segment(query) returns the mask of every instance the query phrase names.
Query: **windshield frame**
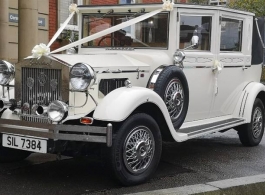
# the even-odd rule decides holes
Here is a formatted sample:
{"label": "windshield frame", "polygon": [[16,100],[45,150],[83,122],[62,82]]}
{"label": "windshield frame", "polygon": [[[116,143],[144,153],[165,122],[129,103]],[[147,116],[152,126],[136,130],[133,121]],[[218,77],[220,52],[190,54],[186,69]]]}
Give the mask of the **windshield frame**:
{"label": "windshield frame", "polygon": [[[165,33],[167,37],[166,41],[165,46],[156,46],[158,47],[152,46],[149,47],[145,46],[138,47],[136,46],[93,46],[86,46],[83,44],[80,45],[80,48],[83,49],[101,49],[110,50],[118,48],[122,49],[127,48],[128,50],[141,49],[147,49],[164,50],[168,50],[169,48],[169,38],[170,32],[169,34],[170,17],[170,13],[165,11],[163,11],[156,15],[155,16],[163,14],[165,17],[166,15],[167,22],[166,26],[167,28],[162,30],[166,30],[166,33]],[[80,19],[81,17],[81,23],[80,21],[81,28],[79,28],[81,32],[78,34],[81,35],[81,38],[84,38],[84,32],[85,22],[84,17],[87,16],[99,16],[99,21],[101,16],[105,15],[101,13],[82,13]],[[125,12],[115,12],[113,13],[104,17],[104,18],[108,18],[120,15],[132,15],[133,17],[134,13],[136,15],[135,17],[148,13],[148,12],[137,14],[137,12],[129,12],[131,13]],[[131,37],[133,40],[137,40],[138,39],[134,39]],[[114,33],[117,32],[116,30]],[[148,45],[148,43],[145,44]]]}

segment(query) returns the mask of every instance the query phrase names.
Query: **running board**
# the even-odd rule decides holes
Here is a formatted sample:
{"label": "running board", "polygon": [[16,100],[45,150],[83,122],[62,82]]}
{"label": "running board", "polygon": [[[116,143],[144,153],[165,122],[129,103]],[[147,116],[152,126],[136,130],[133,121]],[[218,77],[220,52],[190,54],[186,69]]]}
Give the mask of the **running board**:
{"label": "running board", "polygon": [[232,118],[230,119],[224,120],[208,124],[197,126],[190,127],[181,129],[176,132],[180,133],[184,133],[187,134],[188,138],[189,139],[193,137],[197,137],[207,133],[216,132],[234,127],[240,125],[245,124],[245,120],[240,118]]}

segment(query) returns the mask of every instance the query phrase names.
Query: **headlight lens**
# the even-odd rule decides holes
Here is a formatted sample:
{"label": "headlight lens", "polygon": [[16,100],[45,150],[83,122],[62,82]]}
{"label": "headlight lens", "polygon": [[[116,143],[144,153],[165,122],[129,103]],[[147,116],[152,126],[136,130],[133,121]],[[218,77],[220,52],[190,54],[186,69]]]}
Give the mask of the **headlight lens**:
{"label": "headlight lens", "polygon": [[185,55],[183,51],[176,51],[174,55],[174,62],[176,63],[180,63],[185,59]]}
{"label": "headlight lens", "polygon": [[59,122],[67,117],[68,113],[68,105],[63,102],[57,100],[52,102],[51,102],[48,107],[48,115],[49,119],[55,122]]}
{"label": "headlight lens", "polygon": [[96,80],[96,75],[92,67],[84,63],[77,63],[71,68],[70,73],[70,82],[72,87],[76,90],[80,91],[84,91],[91,87],[95,82]]}
{"label": "headlight lens", "polygon": [[0,85],[6,85],[10,83],[14,78],[15,72],[15,67],[10,63],[6,61],[2,60],[0,60]]}

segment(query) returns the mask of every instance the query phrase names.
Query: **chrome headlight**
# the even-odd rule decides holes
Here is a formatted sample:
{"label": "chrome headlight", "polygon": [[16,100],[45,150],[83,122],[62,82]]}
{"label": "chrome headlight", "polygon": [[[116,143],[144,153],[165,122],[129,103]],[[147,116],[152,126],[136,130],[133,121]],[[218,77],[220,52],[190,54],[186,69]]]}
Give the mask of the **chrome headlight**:
{"label": "chrome headlight", "polygon": [[95,82],[96,80],[96,75],[92,67],[87,64],[83,63],[77,63],[71,68],[70,73],[70,81],[72,88],[78,91],[84,91],[91,87]]}
{"label": "chrome headlight", "polygon": [[49,104],[47,112],[48,114],[49,119],[55,122],[59,122],[67,117],[68,113],[68,105],[63,102],[57,100],[55,101],[54,101]]}
{"label": "chrome headlight", "polygon": [[0,85],[6,85],[10,83],[14,78],[15,74],[15,67],[10,63],[6,61],[2,60],[0,60]]}
{"label": "chrome headlight", "polygon": [[176,51],[174,55],[174,63],[181,63],[185,58],[185,53],[182,51]]}

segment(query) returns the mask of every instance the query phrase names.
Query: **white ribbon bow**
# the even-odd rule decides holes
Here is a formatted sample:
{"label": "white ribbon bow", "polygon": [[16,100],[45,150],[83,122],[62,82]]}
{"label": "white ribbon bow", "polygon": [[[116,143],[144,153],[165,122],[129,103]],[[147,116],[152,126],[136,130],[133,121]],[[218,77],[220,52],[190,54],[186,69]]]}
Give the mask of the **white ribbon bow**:
{"label": "white ribbon bow", "polygon": [[50,53],[50,48],[44,44],[42,43],[40,44],[35,46],[32,50],[32,57],[35,58],[39,59],[40,58],[43,56],[48,56]]}
{"label": "white ribbon bow", "polygon": [[163,4],[162,9],[166,11],[172,11],[174,7],[174,2],[171,0],[162,0],[163,2]]}
{"label": "white ribbon bow", "polygon": [[57,38],[65,28],[69,22],[72,18],[74,14],[79,12],[78,7],[77,9],[77,4],[72,4],[69,6],[69,10],[71,14],[69,16],[66,20],[58,30],[52,38],[48,44],[49,45],[46,45],[42,43],[38,45],[34,46],[33,50],[32,51],[32,56],[27,57],[29,58],[36,58],[38,59],[42,57],[43,56],[48,56],[50,53],[50,47],[52,44]]}
{"label": "white ribbon bow", "polygon": [[71,4],[69,7],[70,14],[71,13],[78,13],[79,11],[77,7],[77,4]]}
{"label": "white ribbon bow", "polygon": [[213,72],[215,75],[215,79],[214,90],[216,96],[218,93],[218,76],[221,72],[223,68],[223,64],[217,60],[215,60],[213,65],[213,69],[212,67]]}

